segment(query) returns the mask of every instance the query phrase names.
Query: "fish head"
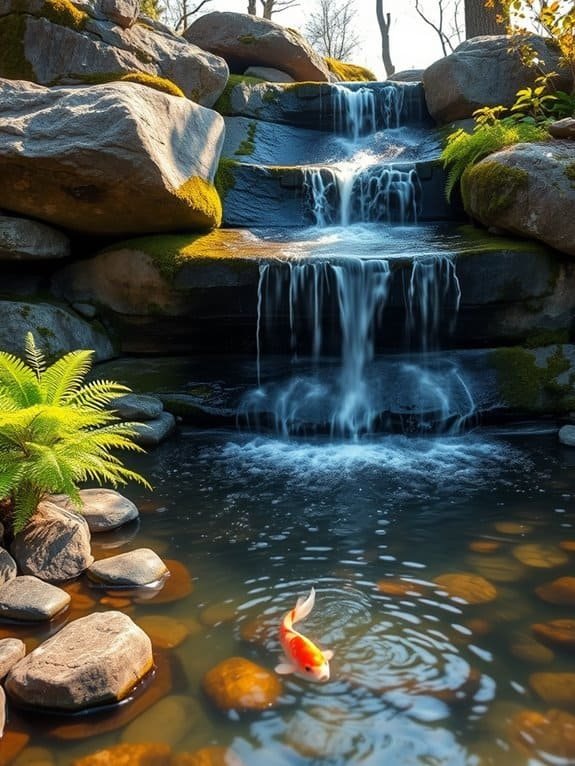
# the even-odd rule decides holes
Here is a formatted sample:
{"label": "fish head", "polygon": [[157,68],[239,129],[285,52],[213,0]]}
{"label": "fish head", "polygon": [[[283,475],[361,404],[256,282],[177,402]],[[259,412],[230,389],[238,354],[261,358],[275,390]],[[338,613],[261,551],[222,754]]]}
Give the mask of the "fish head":
{"label": "fish head", "polygon": [[329,662],[323,657],[321,662],[311,665],[306,665],[304,668],[304,674],[307,679],[311,681],[320,683],[327,682],[330,677],[330,669]]}

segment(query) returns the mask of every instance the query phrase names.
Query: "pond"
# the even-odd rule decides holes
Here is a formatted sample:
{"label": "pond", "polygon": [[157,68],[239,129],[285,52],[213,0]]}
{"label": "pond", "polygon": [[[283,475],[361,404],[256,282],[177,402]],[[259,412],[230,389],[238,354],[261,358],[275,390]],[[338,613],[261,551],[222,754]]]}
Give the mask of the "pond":
{"label": "pond", "polygon": [[[476,431],[463,436],[429,438],[388,435],[350,442],[284,439],[230,431],[183,429],[178,438],[131,462],[154,483],[154,495],[131,490],[142,511],[141,525],[96,539],[96,557],[148,545],[190,572],[193,590],[175,593],[180,567],[166,597],[126,599],[123,608],[137,621],[168,616],[183,632],[163,638],[164,649],[156,647],[157,676],[127,707],[69,719],[19,713],[16,725],[31,736],[30,746],[48,748],[58,766],[119,741],[169,741],[176,751],[191,751],[209,744],[230,746],[247,766],[391,764],[501,765],[574,763],[562,756],[565,738],[573,745],[572,727],[550,726],[533,745],[529,723],[552,708],[572,712],[575,706],[574,675],[572,645],[557,638],[535,641],[532,625],[570,617],[575,600],[540,587],[573,573],[575,550],[575,454],[557,444],[556,435],[527,428],[512,431]],[[277,706],[258,714],[243,715],[218,713],[200,689],[204,673],[227,657],[241,656],[272,671],[279,657],[278,629],[282,617],[313,585],[317,592],[315,610],[298,628],[334,655],[329,683],[315,684],[287,675]],[[173,703],[129,722],[131,707],[142,703],[155,687]],[[480,575],[482,580],[437,577],[461,573]],[[72,615],[82,608],[80,600],[72,603]],[[87,589],[79,595],[100,597]]]}

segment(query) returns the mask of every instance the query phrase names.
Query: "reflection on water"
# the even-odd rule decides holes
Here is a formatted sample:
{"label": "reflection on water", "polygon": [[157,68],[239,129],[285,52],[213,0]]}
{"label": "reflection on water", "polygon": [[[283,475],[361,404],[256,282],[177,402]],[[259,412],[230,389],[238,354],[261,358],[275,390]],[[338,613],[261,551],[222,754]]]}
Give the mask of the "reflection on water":
{"label": "reflection on water", "polygon": [[[248,766],[421,764],[518,766],[573,763],[572,735],[559,725],[534,743],[531,729],[524,737],[520,724],[555,708],[575,714],[575,695],[565,695],[565,676],[553,677],[543,700],[532,673],[575,673],[572,655],[561,646],[544,646],[533,638],[531,624],[569,618],[573,609],[545,601],[534,592],[541,585],[573,574],[575,467],[551,437],[531,434],[430,439],[389,436],[345,445],[334,442],[287,442],[245,435],[193,432],[139,460],[137,468],[150,476],[155,488],[152,502],[142,500],[143,513],[138,534],[99,543],[98,556],[111,543],[113,552],[146,545],[157,548],[165,559],[177,559],[192,574],[193,590],[179,600],[129,602],[128,614],[154,630],[159,617],[171,619],[173,647],[156,653],[172,662],[171,704],[182,704],[187,713],[176,734],[170,707],[160,708],[138,728],[138,719],[113,732],[84,729],[85,740],[69,741],[61,724],[46,732],[31,715],[22,716],[34,746],[47,747],[57,765],[115,742],[166,739],[178,751],[190,751],[208,744],[230,745]],[[222,659],[241,655],[271,670],[280,654],[277,633],[280,618],[313,583],[317,591],[316,607],[300,628],[323,648],[334,649],[331,681],[316,686],[296,677],[286,677],[279,707],[256,716],[222,715],[213,710],[199,688],[203,673]],[[453,586],[445,574],[475,575]],[[183,638],[176,641],[174,625],[181,626]]]}

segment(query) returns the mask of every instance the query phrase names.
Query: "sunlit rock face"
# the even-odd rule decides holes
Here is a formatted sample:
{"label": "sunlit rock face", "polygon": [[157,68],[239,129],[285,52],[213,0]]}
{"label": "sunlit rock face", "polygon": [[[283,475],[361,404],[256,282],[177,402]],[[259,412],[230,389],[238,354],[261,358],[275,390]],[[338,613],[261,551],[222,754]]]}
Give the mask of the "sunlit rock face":
{"label": "sunlit rock face", "polygon": [[9,42],[0,49],[0,76],[16,80],[27,80],[44,85],[83,85],[118,79],[124,75],[136,72],[167,79],[180,88],[185,96],[205,106],[211,107],[224,88],[228,77],[228,68],[224,60],[191,44],[164,26],[147,19],[138,21],[139,3],[134,0],[87,0],[77,3],[48,0],[5,0],[0,8],[0,38]]}
{"label": "sunlit rock face", "polygon": [[[435,62],[423,72],[423,79],[428,107],[433,118],[441,124],[471,117],[474,111],[485,106],[510,106],[515,102],[517,90],[534,84],[535,79],[540,73],[539,69],[526,67],[522,62],[518,46],[513,46],[509,37],[505,35],[475,37],[464,42],[451,54]],[[545,65],[545,71],[560,71],[560,76],[553,86],[569,91],[572,84],[572,76],[560,65],[558,52],[543,37],[531,36],[528,41]]]}
{"label": "sunlit rock face", "polygon": [[214,12],[203,15],[184,31],[183,38],[225,59],[232,71],[243,73],[247,67],[255,65],[280,69],[299,81],[330,81],[329,70],[323,58],[315,52],[300,33],[269,20],[246,14],[226,12]]}
{"label": "sunlit rock face", "polygon": [[221,202],[212,182],[218,161],[224,129],[223,120],[219,115],[186,99],[173,97],[141,85],[130,83],[113,83],[82,88],[45,88],[28,83],[0,80],[0,90],[3,106],[0,122],[0,207],[84,233],[111,234],[188,229],[210,229],[221,222]]}

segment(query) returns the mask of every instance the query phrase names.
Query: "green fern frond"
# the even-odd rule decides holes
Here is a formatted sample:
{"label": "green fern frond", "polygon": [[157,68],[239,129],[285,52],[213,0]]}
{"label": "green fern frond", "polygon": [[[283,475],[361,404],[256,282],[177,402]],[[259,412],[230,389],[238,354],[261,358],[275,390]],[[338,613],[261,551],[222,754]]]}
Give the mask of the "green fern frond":
{"label": "green fern frond", "polygon": [[40,378],[45,369],[46,364],[44,354],[36,345],[34,337],[32,333],[28,332],[25,338],[25,356],[28,366],[32,369],[35,374],[37,379],[40,380]]}
{"label": "green fern frond", "polygon": [[17,407],[25,407],[30,406],[40,401],[40,392],[38,382],[35,374],[31,368],[26,365],[24,361],[13,355],[6,352],[0,352],[0,385],[4,394],[9,396]]}
{"label": "green fern frond", "polygon": [[35,513],[43,493],[37,488],[26,482],[21,485],[18,492],[15,497],[14,504],[13,528],[15,533],[21,532]]}
{"label": "green fern frond", "polygon": [[70,401],[81,387],[92,366],[93,351],[79,350],[67,354],[59,359],[46,370],[41,378],[41,388],[44,402],[48,404],[64,404]]}
{"label": "green fern frond", "polygon": [[115,399],[132,391],[128,387],[108,380],[98,380],[89,383],[83,386],[70,397],[66,400],[68,404],[80,405],[97,409],[105,406],[109,404]]}

